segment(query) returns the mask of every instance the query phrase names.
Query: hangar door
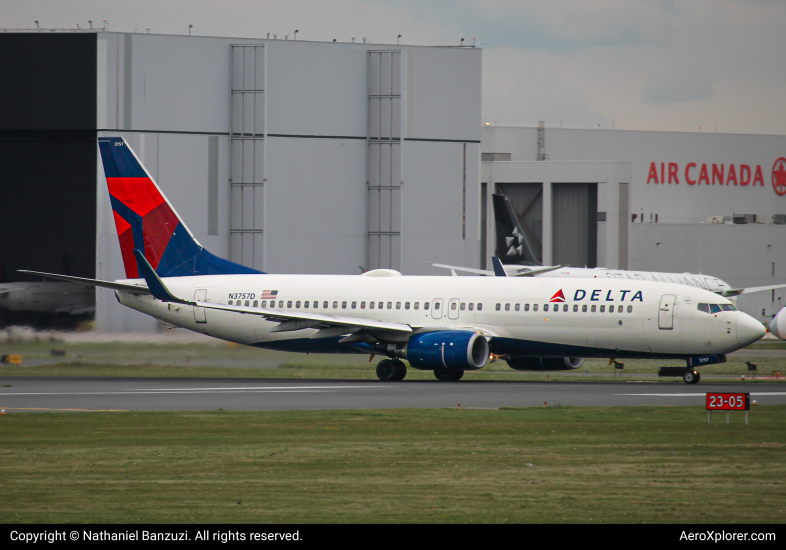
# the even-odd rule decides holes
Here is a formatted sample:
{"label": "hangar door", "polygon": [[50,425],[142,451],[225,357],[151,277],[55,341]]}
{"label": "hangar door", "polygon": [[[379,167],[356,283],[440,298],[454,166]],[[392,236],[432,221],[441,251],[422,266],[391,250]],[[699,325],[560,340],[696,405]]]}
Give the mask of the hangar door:
{"label": "hangar door", "polygon": [[[554,264],[565,264],[576,267],[597,267],[597,183],[553,183],[551,187],[552,205],[552,256]],[[539,250],[539,260],[542,260],[543,224],[543,183],[496,183],[496,192],[507,195],[522,226]],[[495,254],[503,258],[499,250]]]}
{"label": "hangar door", "polygon": [[[95,33],[0,33],[0,179],[0,270],[15,282],[38,281],[42,279],[17,271],[22,269],[92,278],[96,277],[97,189],[97,101],[96,96],[97,38]],[[86,309],[75,308],[71,315],[55,305],[46,312],[0,310],[0,327],[31,324],[40,328],[74,328],[76,323],[93,316],[94,292],[84,293],[84,287],[75,285],[72,289]],[[105,193],[105,184],[97,190]]]}
{"label": "hangar door", "polygon": [[552,224],[553,252],[552,256],[554,265],[565,264],[576,267],[597,267],[597,183],[553,183],[552,188]]}

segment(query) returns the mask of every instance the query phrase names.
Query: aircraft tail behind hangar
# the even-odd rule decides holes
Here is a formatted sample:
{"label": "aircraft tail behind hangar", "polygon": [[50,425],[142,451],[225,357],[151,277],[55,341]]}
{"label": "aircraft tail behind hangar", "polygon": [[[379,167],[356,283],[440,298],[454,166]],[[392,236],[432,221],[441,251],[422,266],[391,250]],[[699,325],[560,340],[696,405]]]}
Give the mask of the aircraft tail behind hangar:
{"label": "aircraft tail behind hangar", "polygon": [[127,278],[139,278],[140,274],[133,250],[138,249],[160,277],[229,274],[258,274],[262,272],[213,255],[199,244],[126,142],[123,137],[100,137],[98,141]]}
{"label": "aircraft tail behind hangar", "polygon": [[542,265],[538,258],[539,253],[537,245],[520,222],[507,195],[499,194],[493,194],[493,201],[497,242],[497,253],[503,264]]}

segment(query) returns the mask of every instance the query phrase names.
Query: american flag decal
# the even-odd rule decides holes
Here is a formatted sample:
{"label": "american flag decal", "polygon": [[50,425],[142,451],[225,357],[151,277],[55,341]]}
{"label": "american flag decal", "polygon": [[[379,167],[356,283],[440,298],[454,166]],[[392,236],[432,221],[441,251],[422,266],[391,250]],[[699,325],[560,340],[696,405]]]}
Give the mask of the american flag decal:
{"label": "american flag decal", "polygon": [[278,290],[263,290],[260,299],[275,299],[278,293]]}

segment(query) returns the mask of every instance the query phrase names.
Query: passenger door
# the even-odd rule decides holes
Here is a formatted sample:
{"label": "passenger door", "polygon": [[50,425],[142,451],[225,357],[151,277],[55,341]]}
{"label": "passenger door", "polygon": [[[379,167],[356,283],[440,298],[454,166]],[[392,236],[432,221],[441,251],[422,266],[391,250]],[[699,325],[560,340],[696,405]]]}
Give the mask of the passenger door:
{"label": "passenger door", "polygon": [[[207,323],[205,309],[204,307],[193,307],[194,312],[194,316],[196,323]],[[199,289],[195,291],[194,300],[204,302],[206,301],[206,289]]]}
{"label": "passenger door", "polygon": [[450,299],[448,307],[448,318],[455,320],[459,318],[459,313],[460,299]]}
{"label": "passenger door", "polygon": [[433,299],[431,305],[431,315],[433,319],[441,319],[443,316],[442,308],[443,300],[441,299]]}
{"label": "passenger door", "polygon": [[676,295],[668,295],[663,295],[660,304],[658,318],[659,329],[664,330],[673,330],[673,316],[675,305]]}

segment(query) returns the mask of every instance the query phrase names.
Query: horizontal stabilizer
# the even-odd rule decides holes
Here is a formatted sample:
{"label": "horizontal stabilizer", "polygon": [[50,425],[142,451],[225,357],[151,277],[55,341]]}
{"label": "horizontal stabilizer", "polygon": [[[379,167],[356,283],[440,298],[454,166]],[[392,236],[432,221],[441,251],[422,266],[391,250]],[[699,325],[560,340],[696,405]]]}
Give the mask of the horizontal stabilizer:
{"label": "horizontal stabilizer", "polygon": [[17,270],[21,273],[27,273],[53,279],[99,287],[142,295],[149,295],[153,293],[145,286],[107,281],[54,274],[25,270]]}

